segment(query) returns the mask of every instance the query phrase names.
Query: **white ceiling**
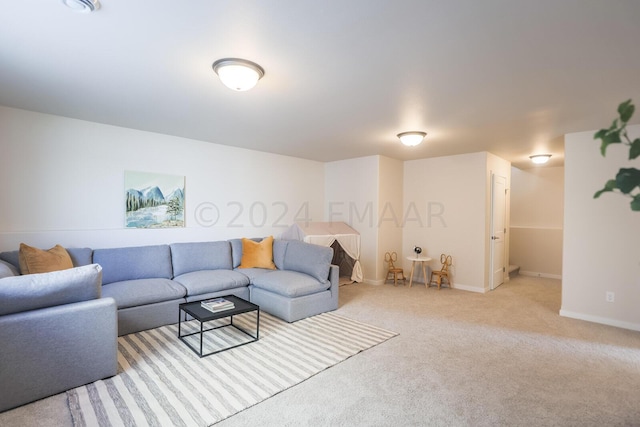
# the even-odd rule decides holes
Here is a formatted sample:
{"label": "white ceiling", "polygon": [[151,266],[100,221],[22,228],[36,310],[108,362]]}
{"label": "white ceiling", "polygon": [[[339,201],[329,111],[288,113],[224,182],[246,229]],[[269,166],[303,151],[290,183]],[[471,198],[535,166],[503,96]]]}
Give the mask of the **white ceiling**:
{"label": "white ceiling", "polygon": [[[609,126],[618,104],[630,97],[640,103],[640,0],[280,0],[276,1],[256,0],[102,0],[102,9],[90,14],[78,14],[65,7],[60,0],[22,0],[0,2],[0,104],[7,106],[240,147],[322,161],[329,161],[378,154],[405,160],[487,150],[524,168],[530,154],[541,152],[553,153],[552,165],[563,164],[563,134]],[[261,64],[267,74],[252,91],[235,93],[221,84],[210,65],[223,57],[242,57]],[[395,135],[409,129],[429,132],[424,144],[413,148],[402,147]]]}

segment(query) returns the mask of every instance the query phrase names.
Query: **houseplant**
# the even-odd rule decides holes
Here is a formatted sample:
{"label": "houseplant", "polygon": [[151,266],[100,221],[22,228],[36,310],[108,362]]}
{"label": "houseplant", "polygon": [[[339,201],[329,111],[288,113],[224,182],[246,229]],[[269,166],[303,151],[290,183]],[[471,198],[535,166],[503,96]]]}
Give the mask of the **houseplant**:
{"label": "houseplant", "polygon": [[[618,105],[618,113],[619,117],[615,119],[609,128],[601,129],[595,133],[594,138],[602,141],[600,150],[604,158],[606,154],[606,150],[609,145],[620,143],[629,146],[629,160],[634,160],[640,156],[640,138],[631,141],[627,133],[626,125],[633,115],[635,108],[630,99]],[[631,198],[630,206],[633,211],[640,211],[640,170],[632,167],[628,168],[620,168],[615,178],[607,181],[603,189],[599,190],[594,195],[594,199],[606,192],[614,192]]]}

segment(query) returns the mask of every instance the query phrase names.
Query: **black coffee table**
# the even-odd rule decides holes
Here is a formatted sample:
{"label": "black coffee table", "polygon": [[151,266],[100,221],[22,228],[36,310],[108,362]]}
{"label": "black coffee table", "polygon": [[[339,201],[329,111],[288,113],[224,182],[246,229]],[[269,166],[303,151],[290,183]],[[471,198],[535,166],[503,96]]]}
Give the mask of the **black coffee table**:
{"label": "black coffee table", "polygon": [[[178,337],[186,344],[200,357],[204,357],[257,341],[259,338],[259,326],[260,310],[259,306],[234,295],[230,295],[221,297],[234,303],[235,308],[214,313],[206,309],[201,306],[201,301],[196,301],[179,304]],[[203,354],[203,340],[205,332],[214,331],[225,327],[230,327],[241,332],[251,338],[237,344],[224,346]],[[234,316],[251,312],[256,312],[256,318],[255,335],[234,322]],[[187,321],[187,316],[191,316],[194,319],[199,322],[199,330],[182,335],[182,324]],[[229,318],[229,323],[219,324],[209,327],[205,327],[205,323],[225,318]],[[185,338],[199,334],[199,349],[191,341]]]}

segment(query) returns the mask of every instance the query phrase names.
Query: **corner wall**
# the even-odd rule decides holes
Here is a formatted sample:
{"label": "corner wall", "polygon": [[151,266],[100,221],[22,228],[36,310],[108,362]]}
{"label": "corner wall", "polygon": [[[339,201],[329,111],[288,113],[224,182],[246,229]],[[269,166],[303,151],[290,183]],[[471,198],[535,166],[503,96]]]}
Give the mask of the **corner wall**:
{"label": "corner wall", "polygon": [[377,283],[378,259],[378,232],[377,228],[378,214],[379,156],[370,156],[360,158],[329,162],[324,165],[325,181],[325,197],[326,201],[325,214],[325,221],[344,221],[361,234],[361,262],[365,282]]}
{"label": "corner wall", "polygon": [[[485,247],[487,211],[486,198],[487,152],[468,154],[415,160],[405,162],[404,179],[404,207],[403,252],[405,256],[412,255],[414,245],[422,246],[424,254],[434,259],[430,264],[431,268],[439,268],[439,257],[441,253],[451,254],[453,258],[452,270],[455,288],[485,293]],[[411,262],[405,259],[403,267],[408,273],[411,269]],[[419,275],[413,279],[424,282],[424,278]]]}
{"label": "corner wall", "polygon": [[[640,212],[631,211],[629,205],[630,199],[617,194],[605,193],[598,199],[593,199],[593,194],[604,186],[605,182],[613,178],[621,167],[631,167],[640,168],[640,159],[628,161],[628,147],[614,144],[608,147],[606,158],[601,156],[598,141],[593,140],[594,131],[569,134],[565,137],[564,243],[563,258],[563,278],[561,315],[640,331],[640,311],[638,307],[640,296]],[[640,137],[640,126],[627,127],[631,139]],[[614,292],[615,302],[606,302],[606,292]]]}
{"label": "corner wall", "polygon": [[520,266],[520,274],[530,276],[555,278],[562,279],[562,262],[564,207],[564,167],[546,167],[542,166],[525,169],[512,168],[511,217],[511,245],[509,263]]}

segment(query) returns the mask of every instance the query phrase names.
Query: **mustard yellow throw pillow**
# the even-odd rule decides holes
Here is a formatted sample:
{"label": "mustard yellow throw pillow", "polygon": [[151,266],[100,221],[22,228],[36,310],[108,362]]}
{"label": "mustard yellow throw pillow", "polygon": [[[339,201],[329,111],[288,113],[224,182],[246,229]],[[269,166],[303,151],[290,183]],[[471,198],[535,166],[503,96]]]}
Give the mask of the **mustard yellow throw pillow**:
{"label": "mustard yellow throw pillow", "polygon": [[260,242],[256,242],[250,239],[242,238],[242,245],[243,251],[242,254],[241,263],[238,268],[255,268],[276,269],[273,259],[273,236],[266,237]]}
{"label": "mustard yellow throw pillow", "polygon": [[19,250],[19,263],[22,274],[28,274],[43,273],[68,269],[73,268],[73,263],[66,249],[59,245],[48,250],[44,250],[29,246],[21,242]]}

